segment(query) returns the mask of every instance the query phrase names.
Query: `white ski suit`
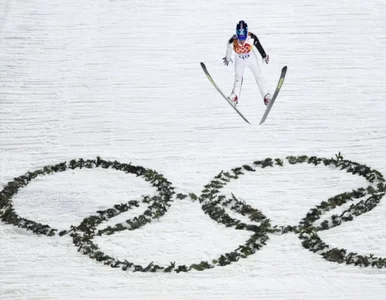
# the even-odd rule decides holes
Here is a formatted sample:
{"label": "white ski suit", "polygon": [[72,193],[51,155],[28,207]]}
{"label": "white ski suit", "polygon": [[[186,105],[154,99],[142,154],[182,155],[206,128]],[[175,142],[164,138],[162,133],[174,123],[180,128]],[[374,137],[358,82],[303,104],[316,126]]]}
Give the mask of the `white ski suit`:
{"label": "white ski suit", "polygon": [[267,84],[260,66],[257,55],[253,50],[253,46],[255,46],[264,60],[267,56],[257,37],[253,33],[249,32],[247,38],[243,44],[240,43],[235,34],[228,42],[226,54],[226,60],[229,62],[231,59],[232,51],[236,52],[235,53],[235,75],[234,84],[232,92],[239,97],[241,90],[242,80],[244,72],[245,67],[248,66],[252,72],[255,78],[257,84],[260,90],[263,99],[268,92]]}

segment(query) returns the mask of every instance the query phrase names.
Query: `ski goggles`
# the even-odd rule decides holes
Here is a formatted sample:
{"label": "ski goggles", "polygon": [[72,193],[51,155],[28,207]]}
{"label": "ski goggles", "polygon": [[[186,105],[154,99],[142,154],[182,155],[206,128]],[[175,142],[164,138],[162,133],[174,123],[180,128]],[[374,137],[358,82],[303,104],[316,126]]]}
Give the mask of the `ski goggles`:
{"label": "ski goggles", "polygon": [[236,31],[236,35],[238,40],[243,41],[245,41],[246,40],[248,35],[247,30],[243,29],[240,29]]}

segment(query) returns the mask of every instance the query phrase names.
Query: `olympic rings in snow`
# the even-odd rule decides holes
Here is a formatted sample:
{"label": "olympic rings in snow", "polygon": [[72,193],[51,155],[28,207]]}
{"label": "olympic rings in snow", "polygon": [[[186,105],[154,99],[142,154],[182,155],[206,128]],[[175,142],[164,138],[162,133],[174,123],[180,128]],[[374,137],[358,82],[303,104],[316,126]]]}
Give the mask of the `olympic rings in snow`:
{"label": "olympic rings in snow", "polygon": [[[363,165],[343,159],[340,155],[330,159],[304,156],[288,157],[284,160],[290,165],[301,163],[330,166],[355,174],[361,175],[371,183],[367,188],[361,188],[332,197],[313,208],[309,212],[296,226],[272,226],[270,221],[262,212],[239,200],[233,194],[229,198],[219,192],[229,181],[236,180],[247,172],[256,172],[258,168],[281,167],[285,164],[283,160],[269,158],[236,168],[228,172],[221,172],[205,187],[198,199],[205,213],[217,222],[236,229],[249,231],[252,235],[243,245],[239,245],[234,251],[224,254],[208,262],[204,261],[195,264],[178,266],[173,262],[166,266],[160,266],[151,262],[145,266],[124,260],[120,260],[103,253],[93,240],[95,236],[110,235],[123,230],[136,230],[165,214],[174,198],[183,199],[189,197],[183,194],[175,194],[174,189],[169,181],[155,171],[138,166],[104,160],[100,158],[93,160],[80,159],[49,166],[33,172],[28,172],[8,183],[0,193],[0,218],[3,222],[20,227],[38,234],[43,234],[49,236],[69,234],[80,252],[96,260],[112,267],[141,272],[186,272],[192,270],[200,271],[218,266],[225,266],[253,254],[264,246],[269,238],[269,234],[284,234],[290,232],[297,234],[302,241],[302,245],[307,249],[321,255],[324,259],[334,262],[382,268],[386,268],[386,258],[382,258],[349,253],[344,249],[332,248],[321,240],[317,233],[339,225],[373,209],[385,194],[386,188],[385,181],[381,173]],[[12,198],[18,191],[36,177],[79,168],[109,168],[141,176],[153,186],[157,188],[157,194],[152,197],[142,195],[141,199],[115,205],[111,208],[97,213],[84,219],[79,226],[71,226],[70,230],[59,232],[48,225],[41,224],[18,216],[13,207]],[[96,230],[99,224],[144,203],[148,206],[144,213],[139,216],[100,230]],[[329,219],[318,225],[314,224],[324,213],[355,199],[365,198],[352,206],[339,215],[334,215]],[[252,222],[248,224],[229,215],[226,210],[232,210],[248,218]],[[198,198],[193,194],[188,194],[192,200]]]}

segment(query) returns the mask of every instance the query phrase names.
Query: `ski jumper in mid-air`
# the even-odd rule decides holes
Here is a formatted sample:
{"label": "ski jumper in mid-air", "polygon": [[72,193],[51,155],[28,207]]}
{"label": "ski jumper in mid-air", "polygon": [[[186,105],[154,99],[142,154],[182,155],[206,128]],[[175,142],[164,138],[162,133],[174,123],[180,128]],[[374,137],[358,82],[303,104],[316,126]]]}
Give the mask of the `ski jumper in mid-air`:
{"label": "ski jumper in mid-air", "polygon": [[265,105],[269,104],[271,100],[271,96],[268,90],[267,84],[265,79],[256,54],[253,50],[253,46],[255,46],[265,63],[269,64],[269,55],[266,54],[257,36],[251,32],[248,32],[248,24],[244,21],[239,21],[236,27],[236,35],[233,35],[228,42],[226,55],[223,59],[225,65],[227,66],[232,61],[231,56],[233,50],[235,53],[235,77],[233,89],[231,94],[228,98],[236,105],[239,99],[241,90],[244,70],[247,65],[252,72],[259,88]]}

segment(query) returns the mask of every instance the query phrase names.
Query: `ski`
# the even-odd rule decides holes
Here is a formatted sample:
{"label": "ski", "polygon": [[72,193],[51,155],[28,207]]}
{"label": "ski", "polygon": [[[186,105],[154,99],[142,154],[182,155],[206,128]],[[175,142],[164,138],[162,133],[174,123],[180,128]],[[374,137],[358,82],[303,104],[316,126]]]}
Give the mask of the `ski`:
{"label": "ski", "polygon": [[221,95],[236,112],[240,115],[243,120],[249,124],[251,124],[250,123],[242,114],[236,107],[224,94],[219,88],[216,84],[211,76],[208,71],[206,66],[202,61],[200,64],[204,72],[209,80],[216,89]]}
{"label": "ski", "polygon": [[265,121],[280,91],[285,78],[285,77],[287,70],[287,66],[284,66],[281,71],[281,73],[279,81],[277,85],[277,87],[273,96],[270,103],[269,103],[259,125],[263,124]]}

